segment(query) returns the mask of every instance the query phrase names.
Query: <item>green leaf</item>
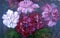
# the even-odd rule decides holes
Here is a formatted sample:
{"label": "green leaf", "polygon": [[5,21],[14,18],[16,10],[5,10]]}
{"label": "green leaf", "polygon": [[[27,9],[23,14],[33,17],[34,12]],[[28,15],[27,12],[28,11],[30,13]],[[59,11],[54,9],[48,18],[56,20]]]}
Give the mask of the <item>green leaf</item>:
{"label": "green leaf", "polygon": [[20,34],[18,34],[14,29],[11,29],[7,30],[4,34],[4,38],[22,38]]}
{"label": "green leaf", "polygon": [[28,38],[51,38],[51,33],[50,29],[46,28],[42,28],[44,29],[36,30],[34,34],[28,36]]}

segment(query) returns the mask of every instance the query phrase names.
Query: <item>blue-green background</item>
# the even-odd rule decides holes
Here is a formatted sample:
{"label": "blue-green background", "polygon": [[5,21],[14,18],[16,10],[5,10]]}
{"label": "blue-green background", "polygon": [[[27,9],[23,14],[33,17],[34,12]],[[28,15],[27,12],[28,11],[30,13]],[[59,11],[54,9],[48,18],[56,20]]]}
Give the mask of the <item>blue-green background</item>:
{"label": "blue-green background", "polygon": [[[6,31],[7,27],[3,25],[2,20],[2,15],[9,9],[10,9],[8,4],[6,0],[0,0],[0,38],[3,38],[3,33]],[[60,38],[60,16],[59,16],[59,20],[57,21],[57,25],[49,29],[53,30],[51,31],[53,32],[51,37],[54,38]],[[38,2],[35,3],[37,3],[41,6],[46,3],[55,3],[56,4],[59,11],[59,15],[60,15],[60,1],[58,0],[42,0]],[[40,11],[38,10],[37,10],[38,12]],[[13,8],[13,10],[14,10],[14,9]]]}

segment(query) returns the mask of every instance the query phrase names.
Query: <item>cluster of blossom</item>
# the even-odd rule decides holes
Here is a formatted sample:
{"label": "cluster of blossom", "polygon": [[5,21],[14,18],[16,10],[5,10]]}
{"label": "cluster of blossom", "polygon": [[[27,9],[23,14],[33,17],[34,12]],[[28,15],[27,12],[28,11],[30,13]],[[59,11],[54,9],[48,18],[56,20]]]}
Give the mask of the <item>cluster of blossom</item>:
{"label": "cluster of blossom", "polygon": [[[8,9],[8,11],[6,12],[6,14],[3,14],[2,19],[3,19],[3,24],[6,25],[7,27],[9,27],[9,28],[15,28],[17,21],[19,19],[19,15],[18,14],[22,12],[22,13],[26,13],[27,14],[27,11],[29,12],[32,12],[35,8],[39,8],[39,5],[38,4],[35,4],[32,1],[29,0],[29,1],[28,0],[26,1],[27,0],[22,1],[19,3],[19,7],[17,8],[17,11],[13,12],[12,10]],[[15,25],[12,25],[15,24]],[[20,10],[20,9],[22,9]],[[27,9],[27,10],[26,10]],[[18,11],[18,12],[17,11]],[[14,23],[15,22],[15,23]]]}
{"label": "cluster of blossom", "polygon": [[42,18],[44,18],[44,20],[45,20],[47,25],[51,27],[55,25],[56,25],[56,21],[58,20],[58,15],[59,17],[58,13],[58,9],[53,5],[54,6],[47,4],[43,6],[42,7],[42,12],[43,10],[42,14]]}
{"label": "cluster of blossom", "polygon": [[22,34],[23,37],[27,37],[29,33],[30,34],[32,34],[37,28],[37,30],[43,27],[44,26],[42,20],[41,15],[39,13],[35,12],[33,13],[32,13],[27,16],[26,15],[22,13],[20,16],[19,21],[17,24],[16,29],[17,32]]}
{"label": "cluster of blossom", "polygon": [[3,24],[7,26],[9,28],[15,28],[17,32],[22,34],[23,37],[27,37],[29,33],[30,34],[32,34],[37,28],[37,30],[45,26],[44,25],[42,18],[44,18],[45,23],[46,21],[46,25],[50,26],[48,27],[53,27],[51,26],[56,25],[56,21],[58,20],[58,15],[59,17],[58,13],[58,9],[53,6],[52,7],[53,3],[52,5],[47,4],[43,6],[42,5],[41,11],[42,9],[42,15],[41,17],[40,13],[36,12],[34,12],[36,8],[39,8],[39,5],[38,4],[34,4],[33,2],[29,0],[30,1],[21,1],[19,4],[19,8],[18,6],[17,11],[13,12],[13,11],[9,9],[6,13],[6,15],[5,13],[2,17],[3,21]]}

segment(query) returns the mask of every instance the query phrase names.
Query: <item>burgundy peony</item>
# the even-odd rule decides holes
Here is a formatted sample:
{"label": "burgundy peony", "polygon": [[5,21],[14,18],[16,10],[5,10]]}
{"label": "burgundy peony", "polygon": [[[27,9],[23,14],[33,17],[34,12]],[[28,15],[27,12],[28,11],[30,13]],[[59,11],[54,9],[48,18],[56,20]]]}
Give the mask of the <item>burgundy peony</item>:
{"label": "burgundy peony", "polygon": [[27,15],[26,15],[22,13],[21,12],[20,17],[16,27],[16,31],[19,33],[21,33],[24,38],[28,36],[28,34],[32,34],[36,29],[39,29],[43,27],[43,24],[42,19],[40,14],[36,12],[32,13],[31,13]]}

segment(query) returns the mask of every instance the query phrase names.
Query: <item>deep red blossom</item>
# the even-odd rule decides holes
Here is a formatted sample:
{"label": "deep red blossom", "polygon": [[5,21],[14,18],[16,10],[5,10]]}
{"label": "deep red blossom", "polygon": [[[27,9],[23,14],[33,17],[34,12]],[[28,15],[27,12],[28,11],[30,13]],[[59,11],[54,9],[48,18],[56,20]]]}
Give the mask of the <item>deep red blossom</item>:
{"label": "deep red blossom", "polygon": [[39,29],[43,27],[43,24],[42,19],[40,14],[36,12],[32,13],[31,13],[27,15],[26,15],[22,13],[21,12],[20,17],[16,27],[16,31],[19,33],[21,33],[23,37],[27,37],[29,33],[30,34],[33,34],[36,29]]}

